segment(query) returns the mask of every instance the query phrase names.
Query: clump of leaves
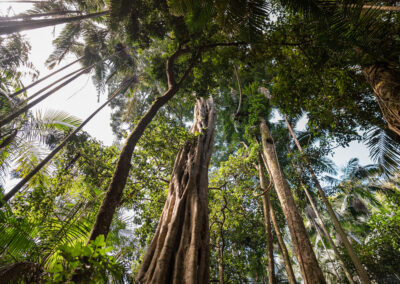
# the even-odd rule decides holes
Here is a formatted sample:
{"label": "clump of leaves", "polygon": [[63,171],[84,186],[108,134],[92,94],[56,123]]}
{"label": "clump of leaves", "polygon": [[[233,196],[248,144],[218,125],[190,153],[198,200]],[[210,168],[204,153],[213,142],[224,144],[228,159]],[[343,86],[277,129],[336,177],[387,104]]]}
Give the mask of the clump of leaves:
{"label": "clump of leaves", "polygon": [[120,279],[123,273],[123,267],[118,262],[114,256],[109,253],[114,249],[111,247],[106,247],[105,237],[101,235],[87,245],[79,243],[72,245],[63,245],[59,247],[59,253],[60,257],[58,261],[48,272],[46,276],[46,283],[71,283],[71,273],[78,273],[89,279],[83,280],[87,283],[100,283],[107,281],[111,278]]}

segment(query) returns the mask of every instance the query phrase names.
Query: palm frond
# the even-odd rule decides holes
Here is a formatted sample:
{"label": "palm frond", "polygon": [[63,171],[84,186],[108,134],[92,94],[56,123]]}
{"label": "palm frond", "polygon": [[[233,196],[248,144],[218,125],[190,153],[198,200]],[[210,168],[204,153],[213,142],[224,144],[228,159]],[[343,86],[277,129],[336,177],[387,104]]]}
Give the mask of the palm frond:
{"label": "palm frond", "polygon": [[49,130],[58,130],[66,132],[79,126],[82,122],[82,120],[78,118],[63,111],[55,110],[47,110],[44,112],[37,110],[34,118],[35,122],[38,129]]}
{"label": "palm frond", "polygon": [[50,69],[51,69],[57,64],[72,50],[75,45],[81,45],[81,43],[77,42],[82,30],[82,23],[80,21],[76,22],[70,23],[66,25],[58,37],[53,42],[55,49],[50,55],[46,62]]}
{"label": "palm frond", "polygon": [[370,151],[370,156],[373,161],[383,170],[385,174],[390,175],[396,171],[400,163],[400,144],[397,140],[392,133],[387,130],[376,127],[366,133],[364,140],[366,144]]}

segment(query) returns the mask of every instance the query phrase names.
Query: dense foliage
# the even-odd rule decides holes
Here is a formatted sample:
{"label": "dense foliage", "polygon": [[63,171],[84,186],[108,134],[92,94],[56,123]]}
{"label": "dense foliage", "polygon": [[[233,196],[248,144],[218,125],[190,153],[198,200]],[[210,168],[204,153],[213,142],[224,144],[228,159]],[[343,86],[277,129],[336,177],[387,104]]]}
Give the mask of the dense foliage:
{"label": "dense foliage", "polygon": [[[301,282],[307,272],[298,254],[286,208],[279,193],[279,185],[265,153],[266,143],[273,145],[284,182],[289,188],[299,215],[317,260],[315,264],[328,283],[366,283],[348,245],[352,247],[368,277],[373,283],[400,283],[400,134],[399,130],[400,70],[399,12],[388,9],[392,2],[369,3],[360,1],[284,1],[242,0],[228,1],[134,0],[89,1],[55,0],[35,3],[25,14],[0,17],[0,226],[0,279],[6,283],[134,283],[165,208],[181,149],[198,142],[199,133],[190,133],[194,105],[199,98],[213,98],[217,115],[214,138],[214,150],[209,169],[208,188],[209,255],[210,281],[222,283],[293,283],[287,266],[292,267],[297,282]],[[62,68],[68,55],[76,57],[81,66],[56,83],[67,85],[82,74],[91,73],[99,100],[107,92],[112,112],[110,123],[117,142],[108,147],[85,132],[72,133],[83,121],[62,111],[35,111],[30,108],[58,90],[51,81],[38,81],[43,90],[34,94],[20,79],[26,75],[37,81],[39,73],[29,61],[30,45],[21,33],[7,32],[16,26],[22,30],[63,23],[62,30],[54,40],[54,51],[42,60],[51,69]],[[360,165],[357,158],[350,157],[345,169],[339,169],[330,158],[336,148],[348,146],[352,141],[362,141],[368,148],[374,165]],[[108,214],[112,221],[108,225],[99,217],[108,198],[113,199]],[[350,241],[344,240],[332,218],[331,208]],[[11,184],[22,181],[23,185],[10,196]],[[260,123],[264,121],[268,130],[267,140]],[[122,192],[115,194],[117,186],[122,184]],[[126,178],[120,178],[120,171],[126,171]],[[100,226],[103,233],[94,236]]]}

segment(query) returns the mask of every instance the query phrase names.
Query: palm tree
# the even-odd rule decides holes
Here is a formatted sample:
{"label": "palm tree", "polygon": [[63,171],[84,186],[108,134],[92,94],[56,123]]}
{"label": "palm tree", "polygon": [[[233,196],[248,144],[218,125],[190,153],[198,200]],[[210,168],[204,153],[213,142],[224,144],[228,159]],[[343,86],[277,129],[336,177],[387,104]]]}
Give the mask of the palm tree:
{"label": "palm tree", "polygon": [[109,99],[105,102],[98,108],[84,121],[70,134],[49,154],[33,169],[23,177],[23,179],[6,194],[4,196],[2,200],[5,202],[8,202],[27,182],[37,173],[57,154],[71,139],[78,132],[101,110],[108,104],[118,95],[122,92],[126,91],[127,88],[131,86],[132,83],[136,80],[136,76],[134,76],[121,83],[120,87],[111,95]]}
{"label": "palm tree", "polygon": [[4,126],[42,101],[55,93],[63,87],[67,85],[82,75],[87,73],[94,67],[98,64],[103,63],[101,62],[108,60],[119,53],[113,53],[105,58],[88,66],[89,67],[83,67],[70,73],[55,81],[51,83],[37,92],[31,96],[27,98],[26,102],[27,101],[37,96],[54,85],[63,80],[71,76],[72,77],[63,82],[43,95],[35,100],[18,109],[14,111],[10,114],[0,120],[0,128]]}
{"label": "palm tree", "polygon": [[72,128],[78,127],[80,120],[73,116],[61,111],[48,111],[44,112],[38,111],[33,114],[29,113],[27,118],[21,121],[16,122],[11,126],[9,135],[2,140],[2,146],[0,150],[0,160],[2,165],[1,170],[1,176],[5,176],[9,171],[11,163],[14,163],[19,174],[24,175],[32,169],[37,161],[48,149],[48,147],[52,147],[53,140],[59,139]]}
{"label": "palm tree", "polygon": [[24,21],[19,21],[4,23],[4,25],[0,25],[0,35],[9,34],[39,28],[62,24],[80,21],[87,19],[93,18],[109,14],[109,11],[104,11],[100,12],[84,15],[58,18],[50,19],[30,20]]}
{"label": "palm tree", "polygon": [[[325,194],[313,170],[309,164],[305,165],[311,176],[315,186],[318,190],[323,202],[327,209],[330,217],[331,217],[337,231],[341,237],[350,256],[352,261],[355,266],[360,277],[364,283],[370,283],[368,275],[362,265],[359,259],[350,243],[347,238],[346,234],[343,229]],[[290,134],[294,140],[298,149],[300,153],[303,153],[303,150],[285,114],[284,118]],[[339,260],[341,255],[337,254]],[[312,202],[311,197],[309,202]],[[346,269],[343,265],[343,267],[346,272]],[[349,278],[348,272],[346,275]],[[330,238],[328,233],[328,239]]]}

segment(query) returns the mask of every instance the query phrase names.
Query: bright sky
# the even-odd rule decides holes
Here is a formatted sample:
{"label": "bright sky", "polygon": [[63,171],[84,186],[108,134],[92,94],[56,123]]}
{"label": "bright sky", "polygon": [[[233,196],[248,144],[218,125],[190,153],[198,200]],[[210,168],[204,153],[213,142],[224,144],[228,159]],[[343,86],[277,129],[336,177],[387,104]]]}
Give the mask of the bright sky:
{"label": "bright sky", "polygon": [[[63,110],[84,120],[87,117],[105,101],[107,94],[102,94],[100,98],[100,103],[97,102],[97,92],[89,75],[84,75],[66,86],[39,104],[36,109],[44,110],[48,109]],[[40,78],[52,72],[45,67],[44,63],[48,56],[53,51],[52,41],[62,29],[64,25],[60,25],[55,27],[31,30],[23,33],[31,44],[32,48],[30,56],[30,60],[40,72]],[[110,116],[111,112],[110,108],[106,107],[91,120],[83,129],[107,145],[111,145],[114,140],[110,125]],[[356,142],[352,142],[348,148],[337,148],[332,158],[339,168],[345,165],[350,159],[355,157],[359,158],[362,165],[364,165],[372,163],[368,155],[368,151],[364,144]],[[17,14],[30,8],[31,4],[13,4],[13,12]],[[11,6],[0,0],[0,16],[6,14],[7,8]],[[49,81],[42,82],[39,87],[32,88],[28,93],[29,96],[36,90],[55,79],[50,77]],[[66,60],[59,65],[58,68],[65,65],[70,62],[74,61],[75,57],[69,56]],[[77,68],[79,64],[72,66],[57,77],[58,78]],[[24,83],[29,84],[30,82],[27,77]]]}
{"label": "bright sky", "polygon": [[[107,99],[107,94],[100,95],[100,102],[97,102],[97,92],[92,82],[90,74],[81,76],[54,94],[37,105],[34,109],[47,110],[45,109],[63,110],[84,120],[87,117],[101,105]],[[36,29],[27,31],[22,33],[31,45],[30,60],[40,72],[40,78],[54,71],[48,70],[44,63],[53,49],[52,42],[65,25],[59,25],[54,27]],[[107,106],[93,118],[83,129],[99,140],[103,141],[107,145],[111,145],[114,140],[110,125],[110,117],[111,109]],[[55,77],[52,77],[39,84],[28,91],[28,97],[36,91],[57,79],[80,67],[80,65],[76,64],[63,71]],[[32,4],[13,4],[13,12],[17,14],[30,8]],[[54,68],[54,70],[66,65],[71,62],[77,59],[70,55],[64,61]],[[0,2],[0,15],[4,15],[10,5]],[[22,81],[27,85],[32,82],[29,77]]]}

